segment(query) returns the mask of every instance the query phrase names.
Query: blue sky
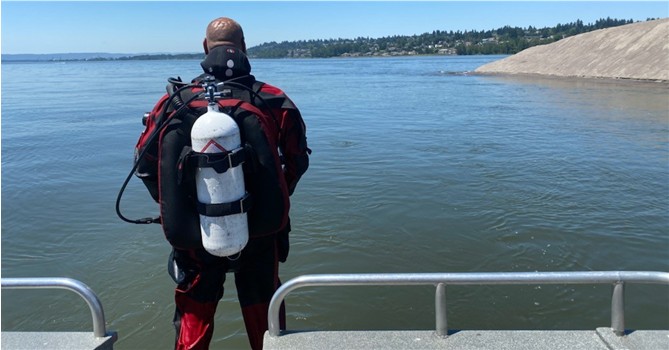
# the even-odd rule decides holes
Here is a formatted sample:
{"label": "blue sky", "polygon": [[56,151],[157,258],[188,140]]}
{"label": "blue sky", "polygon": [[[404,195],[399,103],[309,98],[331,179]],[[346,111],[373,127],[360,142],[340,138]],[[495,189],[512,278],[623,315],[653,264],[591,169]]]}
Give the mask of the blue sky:
{"label": "blue sky", "polygon": [[248,47],[271,41],[367,37],[419,34],[436,30],[480,30],[495,29],[506,25],[524,27],[548,27],[581,19],[586,23],[607,17],[622,19],[644,20],[649,17],[669,17],[668,1],[635,2],[613,1],[521,1],[517,2],[451,1],[393,1],[389,2],[377,1],[360,2],[346,1],[323,2],[311,1],[284,2],[276,1],[216,1],[202,2],[152,1],[143,2],[123,1],[64,2],[60,1],[36,2],[14,1],[1,1],[1,53],[49,53],[90,52],[130,53],[179,52],[199,52],[206,25],[211,19],[221,16],[233,17],[243,25]]}

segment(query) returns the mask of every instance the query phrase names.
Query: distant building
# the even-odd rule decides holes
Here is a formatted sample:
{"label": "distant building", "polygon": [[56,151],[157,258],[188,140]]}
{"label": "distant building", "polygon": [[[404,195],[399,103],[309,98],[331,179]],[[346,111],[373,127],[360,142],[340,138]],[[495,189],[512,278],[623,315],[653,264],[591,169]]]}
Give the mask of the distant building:
{"label": "distant building", "polygon": [[457,50],[454,48],[447,48],[445,49],[439,49],[437,53],[440,55],[457,55]]}

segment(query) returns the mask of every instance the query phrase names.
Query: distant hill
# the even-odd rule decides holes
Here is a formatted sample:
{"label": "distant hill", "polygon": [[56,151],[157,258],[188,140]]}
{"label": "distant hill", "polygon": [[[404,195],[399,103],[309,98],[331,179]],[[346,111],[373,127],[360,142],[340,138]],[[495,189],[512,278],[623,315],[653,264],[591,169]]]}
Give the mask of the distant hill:
{"label": "distant hill", "polygon": [[476,69],[476,73],[517,74],[533,74],[566,77],[586,77],[649,80],[669,81],[669,43],[666,38],[669,31],[669,18],[658,20],[635,23],[613,28],[599,30],[567,38],[554,43],[530,48],[510,57],[484,65]]}
{"label": "distant hill", "polygon": [[2,61],[56,61],[79,60],[102,59],[114,59],[126,56],[129,56],[129,54],[99,53],[58,53],[54,54],[2,54],[1,57]]}
{"label": "distant hill", "polygon": [[572,36],[600,29],[635,23],[632,19],[627,20],[623,19],[602,18],[592,23],[586,24],[580,20],[565,24],[558,24],[553,27],[538,28],[531,26],[526,28],[506,26],[498,29],[478,31],[443,31],[437,30],[419,35],[405,36],[391,36],[379,38],[332,39],[320,40],[272,42],[249,48],[248,53],[250,57],[265,58],[317,58],[340,57],[377,56],[436,55],[476,55],[499,54],[514,54],[530,47],[551,43]]}

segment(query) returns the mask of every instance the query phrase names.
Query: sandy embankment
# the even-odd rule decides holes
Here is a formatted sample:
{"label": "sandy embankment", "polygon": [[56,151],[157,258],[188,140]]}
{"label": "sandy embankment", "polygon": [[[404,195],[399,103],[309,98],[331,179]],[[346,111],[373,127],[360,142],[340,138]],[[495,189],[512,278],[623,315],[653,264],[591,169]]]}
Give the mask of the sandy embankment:
{"label": "sandy embankment", "polygon": [[622,26],[594,31],[566,38],[550,44],[531,47],[512,56],[476,68],[475,73],[494,74],[532,74],[567,77],[609,78],[622,79],[648,80],[669,82],[669,18],[635,23]]}

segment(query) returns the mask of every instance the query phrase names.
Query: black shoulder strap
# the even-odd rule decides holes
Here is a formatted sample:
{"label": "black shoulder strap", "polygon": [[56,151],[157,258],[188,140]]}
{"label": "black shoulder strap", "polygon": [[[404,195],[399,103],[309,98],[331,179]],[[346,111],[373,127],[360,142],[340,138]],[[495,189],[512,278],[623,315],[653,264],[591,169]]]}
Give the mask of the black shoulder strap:
{"label": "black shoulder strap", "polygon": [[256,80],[253,84],[252,87],[253,91],[257,94],[259,94],[261,89],[262,89],[263,85],[265,85],[265,83]]}

